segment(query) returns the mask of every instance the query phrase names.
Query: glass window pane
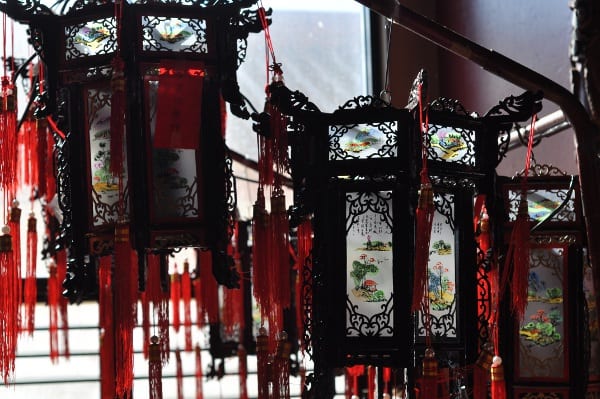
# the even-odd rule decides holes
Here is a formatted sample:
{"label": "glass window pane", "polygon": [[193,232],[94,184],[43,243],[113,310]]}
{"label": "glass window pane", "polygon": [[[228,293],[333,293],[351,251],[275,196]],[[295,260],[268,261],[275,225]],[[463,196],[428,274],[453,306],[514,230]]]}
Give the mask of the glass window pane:
{"label": "glass window pane", "polygon": [[[265,0],[262,5],[273,8],[272,23],[269,28],[271,35],[277,63],[281,63],[286,85],[293,90],[300,90],[322,111],[331,112],[355,96],[367,94],[367,63],[365,13],[364,7],[352,0],[330,0],[293,2],[288,0]],[[265,97],[266,75],[264,34],[249,35],[246,58],[238,71],[238,80],[242,92],[258,110],[262,110]],[[251,159],[256,160],[256,134],[252,131],[250,122],[236,117],[229,117],[227,123],[227,144],[233,150]]]}

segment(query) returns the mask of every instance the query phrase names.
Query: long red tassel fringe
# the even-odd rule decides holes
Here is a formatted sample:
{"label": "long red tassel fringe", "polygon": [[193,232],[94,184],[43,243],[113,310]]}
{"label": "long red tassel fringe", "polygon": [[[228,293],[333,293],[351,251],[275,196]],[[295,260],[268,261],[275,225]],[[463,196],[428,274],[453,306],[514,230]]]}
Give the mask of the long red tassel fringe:
{"label": "long red tassel fringe", "polygon": [[100,335],[100,354],[101,376],[101,395],[102,399],[114,399],[116,393],[114,361],[115,357],[115,338],[113,332],[113,313],[112,274],[112,260],[110,256],[104,256],[99,259],[98,275],[99,293],[99,325],[101,330]]}
{"label": "long red tassel fringe", "polygon": [[115,265],[116,285],[114,290],[115,302],[119,304],[115,310],[114,322],[117,336],[116,345],[116,392],[118,396],[129,395],[133,386],[133,330],[136,323],[137,301],[137,257],[129,242],[129,225],[122,223],[117,223],[115,230],[115,248],[114,257]]}
{"label": "long red tassel fringe", "polygon": [[175,352],[176,364],[176,372],[177,394],[177,398],[179,399],[183,399],[184,397],[183,386],[183,372],[181,354],[179,348],[176,348]]}
{"label": "long red tassel fringe", "polygon": [[187,353],[193,351],[192,338],[192,330],[191,307],[192,286],[189,268],[189,262],[186,260],[183,265],[183,270],[181,276],[181,295],[183,304],[184,322],[183,321],[184,326],[185,344],[184,349]]}
{"label": "long red tassel fringe", "polygon": [[201,297],[204,319],[210,324],[215,324],[219,322],[218,286],[216,281],[212,272],[212,255],[210,251],[199,251],[199,264],[201,284]]}
{"label": "long red tassel fringe", "polygon": [[162,371],[161,350],[161,346],[159,342],[159,337],[155,336],[150,337],[149,350],[149,399],[162,399],[163,395],[162,384]]}
{"label": "long red tassel fringe", "polygon": [[277,349],[274,361],[272,377],[273,381],[273,399],[289,399],[290,397],[289,381],[290,375],[290,356],[291,346],[286,331],[281,331],[277,344]]}
{"label": "long red tassel fringe", "polygon": [[506,389],[504,377],[504,369],[502,363],[502,359],[498,356],[494,356],[491,368],[491,399],[506,399]]}
{"label": "long red tassel fringe", "polygon": [[358,398],[359,392],[359,382],[358,380],[360,376],[364,375],[365,371],[365,365],[355,365],[346,369],[347,377],[348,380],[351,381],[351,390],[349,389],[347,390],[346,395],[347,399]]}
{"label": "long red tassel fringe", "polygon": [[0,104],[0,139],[2,143],[0,150],[0,188],[3,194],[4,220],[7,225],[3,227],[2,236],[0,240],[0,330],[2,334],[0,341],[0,370],[4,383],[7,384],[14,374],[18,333],[20,329],[20,319],[19,308],[21,297],[21,288],[20,269],[15,262],[20,260],[20,252],[19,239],[14,228],[14,223],[7,218],[6,211],[16,191],[17,179],[17,129],[16,89],[8,76],[3,76]]}
{"label": "long red tassel fringe", "polygon": [[487,399],[488,387],[487,388],[493,357],[493,348],[491,344],[487,343],[483,345],[483,346],[479,356],[473,368],[473,399]]}
{"label": "long red tassel fringe", "polygon": [[37,220],[32,212],[29,216],[28,222],[27,241],[26,264],[26,272],[24,288],[24,314],[23,323],[24,331],[32,337],[35,325],[35,308],[37,300],[37,232],[36,228],[37,224]]}
{"label": "long red tassel fringe", "polygon": [[58,303],[60,298],[59,285],[57,274],[57,268],[56,263],[53,262],[48,265],[48,271],[49,275],[47,283],[47,296],[49,311],[49,315],[50,359],[52,363],[56,363],[58,361],[59,351],[58,328],[59,318],[59,305]]}
{"label": "long red tassel fringe", "polygon": [[[200,345],[196,344],[195,349],[195,358],[196,368],[195,372],[196,394],[196,399],[203,399],[203,371],[201,351]],[[239,399],[243,399],[241,395]]]}
{"label": "long red tassel fringe", "polygon": [[[223,301],[221,323],[225,336],[230,337],[235,340],[242,335],[245,326],[244,309],[244,292],[245,280],[241,279],[239,288],[235,289],[225,289],[223,292]],[[233,236],[228,247],[228,253],[234,261],[234,268],[240,274],[242,274],[240,255],[238,248],[239,234],[239,226],[237,221],[234,222]]]}
{"label": "long red tassel fringe", "polygon": [[[240,399],[248,399],[247,378],[248,374],[247,359],[247,353],[243,345],[239,344],[237,354],[238,355],[239,373]],[[200,397],[195,399],[201,399]]]}
{"label": "long red tassel fringe", "polygon": [[59,312],[59,328],[62,338],[62,350],[61,354],[67,359],[70,357],[69,338],[68,306],[68,300],[62,293],[62,283],[66,280],[67,260],[66,250],[62,250],[57,252],[56,257],[57,275],[59,286],[59,300],[58,304]]}
{"label": "long red tassel fringe", "polygon": [[259,334],[256,338],[257,364],[258,390],[258,399],[269,399],[269,367],[270,369],[269,360],[269,339],[265,327],[260,327]]}
{"label": "long red tassel fringe", "polygon": [[172,321],[173,327],[176,332],[179,332],[181,324],[180,314],[181,294],[181,277],[178,271],[178,267],[176,263],[174,265],[174,270],[171,276],[170,294],[172,314]]}

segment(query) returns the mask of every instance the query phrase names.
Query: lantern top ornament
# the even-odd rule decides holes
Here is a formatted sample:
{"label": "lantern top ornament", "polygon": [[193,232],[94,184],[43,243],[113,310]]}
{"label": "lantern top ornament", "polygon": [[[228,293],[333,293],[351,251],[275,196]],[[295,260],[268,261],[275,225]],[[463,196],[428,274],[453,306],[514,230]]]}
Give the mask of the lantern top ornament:
{"label": "lantern top ornament", "polygon": [[177,0],[173,1],[159,0],[132,0],[123,2],[119,1],[93,0],[65,0],[54,2],[52,6],[45,5],[45,2],[38,0],[6,0],[0,2],[0,10],[15,20],[22,23],[29,23],[41,17],[47,16],[70,15],[76,15],[80,13],[84,13],[100,7],[105,7],[109,5],[119,4],[139,6],[165,6],[172,7],[183,6],[204,9],[208,11],[217,9],[221,12],[229,8],[233,10],[250,7],[256,3],[256,0]]}

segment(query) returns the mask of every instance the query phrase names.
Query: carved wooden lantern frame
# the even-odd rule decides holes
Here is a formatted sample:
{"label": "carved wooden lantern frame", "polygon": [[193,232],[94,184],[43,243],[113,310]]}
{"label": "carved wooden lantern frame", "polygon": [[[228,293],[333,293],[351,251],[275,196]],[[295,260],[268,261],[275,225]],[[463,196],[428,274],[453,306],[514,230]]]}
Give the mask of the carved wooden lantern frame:
{"label": "carved wooden lantern frame", "polygon": [[[263,29],[253,0],[182,1],[122,2],[118,22],[113,2],[78,0],[58,14],[38,2],[16,5],[10,16],[29,25],[30,41],[45,64],[46,91],[38,96],[44,99],[42,116],[52,114],[64,137],[55,135],[58,200],[64,218],[61,227],[61,242],[68,250],[68,278],[65,283],[66,295],[77,302],[94,290],[94,259],[112,251],[114,225],[117,220],[119,190],[115,180],[107,171],[111,137],[109,126],[113,88],[111,78],[119,69],[114,62],[117,54],[123,61],[126,103],[125,149],[121,196],[131,231],[131,241],[140,254],[149,251],[168,253],[183,247],[209,248],[213,253],[213,271],[219,283],[234,288],[240,277],[231,269],[226,250],[232,231],[232,216],[235,209],[235,189],[232,176],[232,163],[223,139],[223,99],[230,103],[232,114],[249,118],[236,81],[236,70],[244,60],[247,35]],[[174,76],[177,93],[170,98],[170,112],[178,113],[184,104],[193,100],[194,106],[184,117],[193,116],[198,123],[195,130],[181,133],[193,144],[157,148],[153,146],[160,82]],[[197,90],[193,93],[185,82],[193,82]]]}
{"label": "carved wooden lantern frame", "polygon": [[[308,350],[315,363],[315,371],[310,381],[316,392],[328,392],[332,368],[359,364],[412,368],[417,354],[424,349],[423,315],[414,316],[410,311],[415,233],[415,211],[419,187],[421,153],[415,86],[408,109],[399,109],[372,96],[355,97],[332,113],[322,112],[301,93],[291,91],[281,84],[271,85],[271,98],[283,112],[291,116],[289,128],[295,198],[292,216],[297,219],[312,217],[314,236],[313,253],[305,262],[309,271],[304,277],[305,337],[309,343]],[[468,113],[457,101],[442,99],[426,105],[429,116],[429,129],[424,139],[429,171],[434,187],[436,214],[432,247],[443,242],[438,252],[452,264],[453,290],[461,290],[459,294],[432,313],[436,321],[432,331],[434,345],[442,350],[446,359],[462,364],[474,361],[479,337],[476,293],[478,268],[473,237],[473,198],[476,193],[494,189],[493,179],[494,171],[506,148],[508,134],[514,121],[527,119],[541,107],[539,94],[525,93],[520,97],[509,97],[482,117]],[[446,156],[446,150],[453,151],[452,156]],[[441,258],[429,265],[435,267]]]}

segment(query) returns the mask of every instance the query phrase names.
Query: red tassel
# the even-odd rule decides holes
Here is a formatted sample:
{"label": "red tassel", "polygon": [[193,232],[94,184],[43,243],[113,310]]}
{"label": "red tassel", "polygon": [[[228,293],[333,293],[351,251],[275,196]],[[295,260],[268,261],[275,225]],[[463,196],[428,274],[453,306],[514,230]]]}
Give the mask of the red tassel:
{"label": "red tassel", "polygon": [[364,374],[365,370],[365,365],[355,365],[346,369],[348,375],[352,381],[352,392],[351,396],[346,396],[353,399],[359,399],[359,389],[358,378]]}
{"label": "red tassel", "polygon": [[259,152],[258,167],[259,179],[263,185],[271,186],[274,182],[273,159],[273,150],[271,140],[259,134],[258,139]]}
{"label": "red tassel", "polygon": [[161,255],[151,254],[147,254],[147,274],[146,293],[147,301],[152,304],[151,318],[157,320],[158,328],[158,335],[160,348],[161,362],[163,366],[168,363],[170,350],[169,321],[169,296],[168,292],[164,291],[161,286]]}
{"label": "red tassel", "polygon": [[383,367],[382,375],[382,379],[384,384],[383,393],[383,399],[389,399],[391,398],[390,391],[390,384],[391,380],[392,370],[390,367]]}
{"label": "red tassel", "polygon": [[487,399],[487,394],[488,376],[489,376],[493,358],[493,348],[491,344],[487,343],[483,345],[482,349],[473,369],[473,399]]}
{"label": "red tassel", "polygon": [[[248,399],[247,382],[247,377],[248,373],[247,366],[247,353],[243,345],[239,344],[237,353],[239,364],[239,375],[240,395],[240,399]],[[196,399],[201,399],[200,397]]]}
{"label": "red tassel", "polygon": [[516,317],[522,321],[527,303],[527,293],[529,272],[530,238],[530,223],[527,199],[527,182],[532,153],[535,129],[536,115],[533,115],[528,140],[528,145],[525,164],[524,173],[521,183],[521,195],[518,212],[511,234],[508,249],[505,260],[503,273],[501,283],[504,290],[509,283],[511,288],[512,298],[512,309]]}
{"label": "red tassel", "polygon": [[267,102],[267,111],[270,116],[269,120],[270,124],[270,138],[272,149],[273,158],[272,160],[275,167],[274,184],[277,187],[281,187],[281,182],[279,181],[283,173],[287,172],[289,168],[288,143],[287,134],[287,126],[288,122],[287,117],[282,114],[271,102]]}
{"label": "red tassel", "polygon": [[506,389],[504,375],[504,369],[502,363],[502,359],[498,356],[494,356],[491,368],[491,399],[506,399]]}
{"label": "red tassel", "polygon": [[370,399],[375,399],[376,374],[376,368],[373,366],[368,366],[367,379],[368,377],[368,394],[367,398]]}
{"label": "red tassel", "polygon": [[114,292],[114,302],[119,304],[115,309],[114,323],[117,336],[116,343],[116,392],[118,396],[129,395],[133,385],[133,332],[136,322],[137,300],[137,263],[135,253],[129,243],[129,226],[124,223],[118,223],[115,228],[115,247],[114,258],[115,266],[116,284]]}
{"label": "red tassel", "polygon": [[20,225],[21,211],[19,207],[19,201],[13,198],[10,210],[10,214],[9,225],[12,237],[12,241],[13,249],[12,253],[13,259],[13,264],[16,271],[17,285],[16,283],[15,290],[16,300],[15,305],[17,308],[17,327],[19,331],[21,327],[21,322],[19,308],[22,298],[21,265],[21,229]]}
{"label": "red tassel", "polygon": [[18,143],[17,120],[17,95],[16,88],[8,76],[2,77],[2,86],[0,96],[0,138],[2,141],[0,161],[0,187],[5,196],[16,193],[17,183],[17,153]]}
{"label": "red tassel", "polygon": [[30,111],[23,122],[20,130],[18,134],[18,142],[19,151],[18,160],[20,164],[18,182],[29,187],[37,186],[39,182],[39,143],[37,122]]}
{"label": "red tassel", "polygon": [[487,255],[491,245],[489,218],[485,204],[485,195],[478,195],[475,202],[474,213],[474,219],[476,239],[478,243],[479,249],[483,254],[484,258]]}
{"label": "red tassel", "polygon": [[285,197],[282,190],[276,189],[271,198],[271,219],[272,236],[270,249],[271,251],[271,260],[270,264],[272,265],[271,276],[275,278],[270,287],[271,291],[270,296],[271,309],[269,309],[269,328],[272,334],[276,336],[282,331],[283,325],[283,310],[290,308],[291,298],[290,262],[289,247],[289,227],[285,203]]}
{"label": "red tassel", "polygon": [[184,350],[188,352],[193,350],[192,341],[192,332],[191,309],[191,294],[192,296],[191,278],[189,270],[189,262],[185,259],[183,266],[183,271],[181,277],[181,291],[183,304],[184,320],[184,325],[185,345]]}
{"label": "red tassel", "polygon": [[59,286],[59,321],[60,325],[59,327],[62,337],[62,354],[67,360],[70,356],[69,341],[68,305],[68,299],[62,295],[62,282],[66,280],[67,261],[66,250],[57,251],[56,257],[57,275]]}
{"label": "red tassel", "polygon": [[[223,309],[221,322],[224,334],[229,337],[235,337],[242,334],[245,326],[244,309],[244,280],[240,280],[240,287],[236,289],[227,289],[223,291]],[[233,258],[236,271],[240,274],[242,274],[240,258],[240,254],[237,247],[239,237],[238,228],[238,223],[234,222],[234,232],[233,237],[228,247],[228,254]]]}
{"label": "red tassel", "polygon": [[523,318],[527,304],[527,296],[529,269],[530,240],[530,224],[526,194],[524,191],[521,196],[521,200],[517,217],[513,225],[507,254],[505,260],[502,279],[502,286],[505,287],[510,284],[512,296],[512,309],[518,320],[523,320]]}
{"label": "red tassel", "polygon": [[183,387],[183,373],[181,355],[179,348],[176,348],[175,352],[176,364],[176,373],[177,393],[177,397],[178,399],[182,399],[184,398]]}
{"label": "red tassel", "polygon": [[162,399],[162,371],[161,350],[161,346],[159,343],[159,337],[155,336],[150,337],[149,352],[149,399]]}
{"label": "red tassel", "polygon": [[113,305],[112,282],[112,262],[110,256],[104,256],[99,259],[98,275],[99,293],[99,310],[100,344],[101,384],[101,395],[102,399],[114,399],[115,395],[115,371],[114,367],[115,351],[115,338],[113,332]]}
{"label": "red tassel", "polygon": [[58,324],[59,312],[58,303],[60,298],[59,285],[57,274],[57,265],[53,262],[48,265],[48,271],[49,275],[47,283],[47,296],[49,311],[49,325],[50,347],[50,359],[52,363],[56,363],[58,360],[59,351],[58,334]]}
{"label": "red tassel", "polygon": [[181,323],[180,318],[181,289],[181,277],[178,271],[177,264],[174,264],[174,270],[172,275],[171,275],[170,294],[172,313],[172,321],[173,327],[176,332],[179,332]]}
{"label": "red tassel", "polygon": [[269,399],[269,383],[270,379],[269,360],[269,339],[265,327],[260,327],[259,334],[256,338],[257,366],[258,390],[258,399]]}
{"label": "red tassel", "polygon": [[273,373],[272,377],[273,381],[273,399],[289,399],[290,395],[289,385],[290,371],[290,356],[291,346],[286,331],[281,331],[277,344],[277,349],[273,367]]}
{"label": "red tassel", "polygon": [[124,61],[118,56],[113,58],[112,66],[113,68],[111,82],[111,107],[110,130],[110,158],[109,171],[114,176],[120,178],[123,172],[124,164],[124,152],[126,113],[126,82],[124,74]]}
{"label": "red tassel", "polygon": [[270,279],[268,267],[269,263],[267,252],[269,247],[270,237],[268,232],[269,220],[269,216],[265,208],[265,199],[263,190],[259,188],[256,201],[253,208],[253,242],[252,253],[253,267],[252,280],[254,297],[261,312],[261,321],[267,320],[271,306],[269,292],[270,287],[269,283]]}
{"label": "red tassel", "polygon": [[201,251],[199,253],[199,261],[201,285],[201,294],[204,319],[210,324],[214,324],[219,323],[218,286],[212,271],[212,255],[210,251]]}
{"label": "red tassel", "polygon": [[32,211],[29,216],[28,222],[26,264],[26,274],[24,288],[24,310],[23,329],[32,337],[35,325],[35,308],[37,300],[37,280],[36,276],[37,270],[37,233],[36,231],[37,221]]}
{"label": "red tassel", "polygon": [[422,370],[422,375],[421,386],[419,399],[438,399],[438,362],[432,349],[427,348],[423,359]]}
{"label": "red tassel", "polygon": [[[200,346],[196,343],[195,349],[196,373],[195,371],[196,393],[196,399],[203,399],[203,369],[201,355],[201,350]],[[243,399],[240,395],[240,399]]]}
{"label": "red tassel", "polygon": [[429,258],[431,231],[434,213],[433,192],[431,183],[427,174],[427,169],[421,170],[421,185],[416,213],[415,263],[414,278],[413,288],[412,311],[417,311],[421,309],[421,303],[424,297],[427,293],[427,273]]}
{"label": "red tassel", "polygon": [[147,285],[146,290],[140,293],[140,299],[142,314],[142,329],[144,345],[143,346],[143,353],[144,359],[149,359],[149,351],[151,342],[150,329],[150,302],[148,294]]}
{"label": "red tassel", "polygon": [[14,375],[17,339],[19,329],[18,320],[18,296],[19,276],[14,264],[12,241],[9,226],[4,226],[0,238],[0,325],[4,326],[2,333],[2,339],[0,339],[0,370],[5,385],[8,384],[10,378]]}

